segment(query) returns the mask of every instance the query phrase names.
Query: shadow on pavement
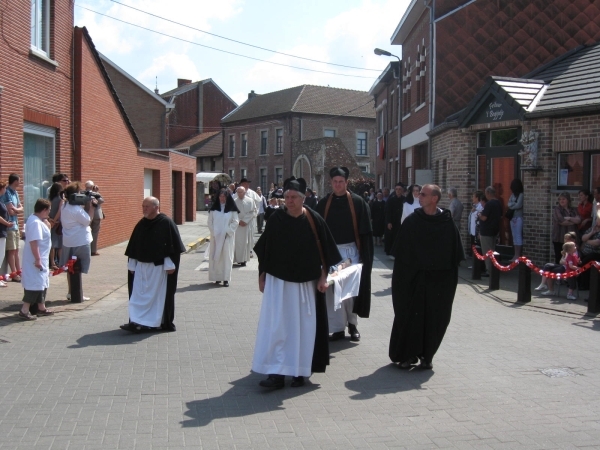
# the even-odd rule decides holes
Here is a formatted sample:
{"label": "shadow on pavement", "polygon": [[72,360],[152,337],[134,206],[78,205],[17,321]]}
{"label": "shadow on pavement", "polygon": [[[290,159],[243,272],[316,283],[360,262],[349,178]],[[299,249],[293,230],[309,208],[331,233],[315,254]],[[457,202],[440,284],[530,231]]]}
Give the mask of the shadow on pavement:
{"label": "shadow on pavement", "polygon": [[433,370],[424,371],[417,369],[413,369],[409,371],[400,369],[398,365],[394,364],[390,364],[377,370],[373,373],[369,375],[345,382],[345,388],[358,393],[349,397],[354,400],[364,400],[371,399],[379,395],[383,395],[419,389],[423,383],[427,382],[434,372]]}
{"label": "shadow on pavement", "polygon": [[390,296],[391,294],[391,286],[387,288],[376,292],[373,292],[372,295],[376,297],[383,297]]}
{"label": "shadow on pavement", "polygon": [[231,382],[232,388],[225,392],[221,396],[188,402],[186,403],[187,411],[183,414],[190,418],[181,422],[182,427],[186,428],[193,427],[202,427],[208,425],[211,421],[222,418],[243,417],[256,414],[286,409],[282,406],[284,401],[303,395],[318,389],[320,385],[311,383],[309,379],[304,387],[290,388],[291,377],[286,377],[286,387],[278,390],[270,390],[259,387],[258,382],[265,376],[252,373],[245,377]]}
{"label": "shadow on pavement", "polygon": [[342,340],[335,341],[329,342],[329,348],[330,354],[334,354],[334,353],[342,351],[356,347],[360,343],[356,342],[352,342],[350,339],[350,336],[346,335],[346,337]]}
{"label": "shadow on pavement", "polygon": [[185,292],[204,291],[214,289],[223,288],[223,286],[222,285],[218,285],[212,282],[207,282],[209,283],[197,284],[191,284],[188,286],[178,288],[176,292]]}
{"label": "shadow on pavement", "polygon": [[77,344],[72,345],[67,348],[74,349],[83,348],[93,346],[128,345],[129,344],[136,343],[162,333],[161,331],[151,332],[143,332],[138,334],[118,329],[84,335],[77,340]]}

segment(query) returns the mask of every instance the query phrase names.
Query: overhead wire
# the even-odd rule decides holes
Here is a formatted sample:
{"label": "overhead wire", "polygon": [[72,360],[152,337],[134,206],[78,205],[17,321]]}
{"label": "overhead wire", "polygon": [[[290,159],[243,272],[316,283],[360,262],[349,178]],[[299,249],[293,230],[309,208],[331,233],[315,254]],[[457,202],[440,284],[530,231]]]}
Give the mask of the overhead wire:
{"label": "overhead wire", "polygon": [[94,13],[114,20],[129,25],[157,34],[184,42],[205,48],[232,55],[269,64],[286,67],[311,72],[347,77],[369,79],[373,79],[376,77],[370,76],[365,76],[339,73],[306,68],[265,60],[244,55],[209,46],[185,39],[155,30],[120,19],[91,9],[82,5],[76,4],[79,8],[87,10]]}
{"label": "overhead wire", "polygon": [[290,57],[318,63],[359,70],[364,70],[368,71],[381,72],[381,69],[372,69],[346,65],[317,60],[309,58],[291,54],[270,49],[256,45],[223,36],[196,28],[186,24],[172,20],[162,16],[148,12],[130,5],[125,4],[116,0],[110,0],[112,2],[164,21],[168,22],[196,31],[215,37],[239,44],[247,46],[265,51]]}

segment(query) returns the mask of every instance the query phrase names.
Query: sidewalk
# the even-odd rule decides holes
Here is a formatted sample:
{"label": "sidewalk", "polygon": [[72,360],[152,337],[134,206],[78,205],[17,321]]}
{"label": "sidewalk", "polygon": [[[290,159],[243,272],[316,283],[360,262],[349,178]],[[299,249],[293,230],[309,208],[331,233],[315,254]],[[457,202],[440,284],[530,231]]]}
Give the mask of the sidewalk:
{"label": "sidewalk", "polygon": [[[92,257],[90,273],[83,275],[82,280],[85,296],[90,297],[90,300],[82,303],[72,303],[65,298],[68,291],[66,273],[50,278],[50,285],[47,296],[47,305],[59,311],[79,311],[87,308],[127,284],[126,264],[127,260],[124,253],[128,242],[124,242],[113,246],[99,249],[100,256]],[[197,212],[195,222],[188,222],[178,226],[182,240],[188,251],[193,250],[206,240],[209,234],[207,226],[207,212]],[[7,288],[0,288],[0,319],[10,319],[19,320],[17,314],[21,306],[23,291],[20,283],[10,281]]]}

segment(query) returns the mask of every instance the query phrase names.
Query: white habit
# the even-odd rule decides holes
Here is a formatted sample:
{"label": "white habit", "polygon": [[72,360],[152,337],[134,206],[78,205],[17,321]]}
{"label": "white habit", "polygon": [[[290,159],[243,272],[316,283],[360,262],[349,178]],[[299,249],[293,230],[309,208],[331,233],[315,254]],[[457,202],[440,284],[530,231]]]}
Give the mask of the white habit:
{"label": "white habit", "polygon": [[210,231],[209,270],[209,281],[231,281],[231,271],[233,262],[235,233],[239,223],[238,214],[236,211],[223,212],[225,206],[221,203],[221,211],[210,210],[208,221],[208,227]]}
{"label": "white habit", "polygon": [[128,270],[134,270],[135,274],[132,292],[129,302],[129,313],[130,321],[143,326],[152,327],[159,327],[161,326],[167,288],[167,270],[171,270],[177,268],[169,257],[165,257],[163,265],[155,266],[154,263],[145,263],[139,262],[135,259],[129,258],[128,263]]}
{"label": "white habit", "polygon": [[259,321],[255,348],[252,366],[254,372],[265,374],[276,374],[292,376],[310,376],[311,372],[316,333],[316,318],[315,303],[316,281],[300,283],[286,282],[267,273]]}
{"label": "white habit", "polygon": [[401,223],[403,223],[406,218],[407,217],[414,212],[414,210],[421,207],[420,203],[418,198],[415,198],[412,205],[406,202],[403,205],[403,211],[401,219]]}
{"label": "white habit", "polygon": [[250,252],[254,246],[252,223],[257,214],[257,210],[255,201],[246,196],[242,199],[236,196],[235,201],[238,210],[240,211],[238,215],[239,221],[244,221],[248,226],[238,226],[238,227],[235,233],[235,241],[234,262],[239,263],[247,262],[250,258]]}
{"label": "white habit", "polygon": [[[329,294],[330,289],[327,290],[326,301],[328,320],[329,332],[332,333],[344,331],[347,324],[358,325],[358,318],[357,314],[353,313],[354,301],[354,297],[347,298],[341,302],[341,307],[336,308],[334,296]],[[355,243],[340,244],[337,247],[342,257],[342,260],[351,259],[351,265],[359,264],[359,252]],[[360,276],[355,282],[360,286]],[[358,285],[356,289],[358,292]]]}

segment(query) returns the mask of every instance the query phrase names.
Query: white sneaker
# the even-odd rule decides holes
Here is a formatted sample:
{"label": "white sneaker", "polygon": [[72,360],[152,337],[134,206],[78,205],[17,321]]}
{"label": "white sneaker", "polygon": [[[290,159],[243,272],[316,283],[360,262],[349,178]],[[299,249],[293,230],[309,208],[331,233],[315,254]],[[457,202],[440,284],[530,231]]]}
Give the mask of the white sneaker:
{"label": "white sneaker", "polygon": [[546,290],[548,289],[546,284],[541,284],[533,290],[537,291],[541,291]]}
{"label": "white sneaker", "polygon": [[573,301],[578,299],[577,298],[577,297],[571,294],[572,295],[567,295],[567,300]]}
{"label": "white sneaker", "polygon": [[[83,301],[88,301],[91,299],[88,297],[83,296],[83,298],[82,296]],[[71,294],[67,294],[66,298],[70,301],[71,299]]]}
{"label": "white sneaker", "polygon": [[554,290],[550,291],[551,290],[547,290],[543,292],[542,291],[542,295],[552,296],[555,295],[555,291]]}

